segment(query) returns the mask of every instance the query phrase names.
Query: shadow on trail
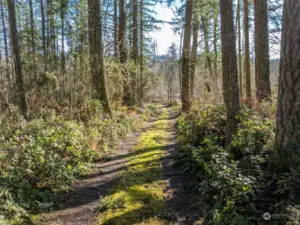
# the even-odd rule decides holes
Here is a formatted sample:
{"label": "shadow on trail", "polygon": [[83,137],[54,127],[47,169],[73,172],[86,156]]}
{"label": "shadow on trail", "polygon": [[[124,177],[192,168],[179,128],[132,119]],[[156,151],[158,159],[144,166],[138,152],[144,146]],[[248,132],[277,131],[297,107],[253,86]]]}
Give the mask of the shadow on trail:
{"label": "shadow on trail", "polygon": [[[101,167],[99,172],[82,177],[78,180],[95,180],[90,182],[88,186],[85,186],[67,194],[59,197],[59,202],[64,202],[67,204],[64,204],[58,208],[59,210],[76,207],[89,204],[89,203],[100,200],[99,199],[107,194],[107,190],[109,190],[123,178],[119,177],[111,180],[107,180],[110,174],[115,173],[120,173],[127,171],[128,166],[137,166],[140,164],[151,163],[155,162],[153,160],[148,162],[134,163],[129,164],[125,166],[124,164],[129,162],[134,157],[140,158],[139,155],[148,152],[163,148],[167,148],[169,146],[158,146],[156,147],[148,148],[134,151],[124,155],[110,158],[109,162],[114,162],[115,160],[124,159],[125,161],[114,164],[110,164],[109,166],[105,166]],[[134,177],[142,177],[150,172],[148,171],[144,171],[140,172],[134,173]],[[148,155],[142,158],[148,159],[147,158],[158,154],[154,153]],[[151,182],[157,180],[152,178],[146,181],[146,183]],[[137,180],[134,184],[140,185],[144,183],[138,182]],[[156,167],[151,167],[152,170],[156,170],[160,168]],[[157,161],[161,161],[161,158],[154,160]],[[105,171],[100,170],[106,167]],[[128,180],[129,184],[127,185],[133,185]]]}
{"label": "shadow on trail", "polygon": [[[59,201],[62,205],[56,210],[66,210],[83,206],[89,206],[90,203],[98,203],[100,198],[106,196],[114,194],[116,190],[114,189],[115,185],[122,184],[122,180],[127,180],[123,190],[127,191],[132,186],[137,185],[148,184],[160,180],[165,180],[168,184],[165,191],[169,198],[163,200],[155,198],[147,192],[139,193],[129,193],[131,194],[143,196],[142,200],[145,206],[108,219],[105,224],[120,224],[124,225],[141,224],[146,220],[154,217],[178,224],[187,225],[192,224],[199,219],[200,213],[198,205],[195,205],[197,194],[187,190],[185,185],[188,181],[184,173],[172,169],[173,154],[178,147],[174,131],[175,120],[179,114],[170,114],[169,118],[154,119],[154,121],[167,120],[172,124],[167,128],[167,132],[171,134],[167,141],[167,145],[148,148],[136,150],[122,155],[108,157],[105,161],[97,164],[97,169],[101,171],[80,178],[77,182],[89,181],[74,191],[59,197]],[[152,172],[156,173],[161,171],[161,166],[148,166],[146,170],[134,172],[135,171],[127,172],[128,167],[140,166],[139,164],[151,163],[161,161],[163,165],[163,172],[160,177],[148,175]],[[152,157],[158,153],[152,152],[163,148],[166,154],[151,161],[144,161],[140,163],[130,164],[130,160],[134,158],[145,159]],[[182,223],[178,222],[183,218],[194,213],[196,214],[186,219],[182,219]],[[145,131],[156,130],[152,127],[148,127]],[[116,173],[121,173],[121,176],[110,176]],[[145,153],[150,153],[146,156],[140,156]],[[150,207],[153,211],[149,210],[150,203],[154,207]],[[130,172],[130,176],[126,177],[127,176]],[[76,214],[71,216],[76,217]]]}
{"label": "shadow on trail", "polygon": [[[163,148],[168,153],[159,159],[163,165],[163,173],[161,177],[154,179],[153,178],[143,182],[148,184],[157,180],[165,180],[168,184],[164,192],[169,196],[164,200],[158,199],[145,192],[138,194],[146,197],[143,200],[145,206],[137,209],[134,209],[121,215],[117,215],[107,220],[102,224],[108,224],[112,225],[117,224],[127,225],[138,224],[143,224],[150,219],[160,219],[166,224],[172,224],[174,223],[182,225],[191,225],[200,221],[203,215],[200,210],[200,206],[197,197],[198,193],[196,191],[188,189],[187,185],[192,178],[183,172],[181,171],[176,171],[172,166],[173,158],[175,153],[179,146],[176,142],[176,135],[173,127],[175,124],[174,119],[179,115],[174,115],[170,121],[172,121],[171,126],[169,129],[170,134],[168,138],[168,144],[162,147],[160,145],[159,148]],[[145,171],[141,173],[135,173],[133,177],[143,176],[144,173],[149,171]],[[134,183],[131,185],[142,184],[137,182],[137,179],[134,179]],[[150,205],[155,205],[158,207],[150,207]],[[161,170],[161,167],[157,167],[158,170]],[[154,211],[149,210],[154,208]],[[130,187],[130,183],[128,183]]]}

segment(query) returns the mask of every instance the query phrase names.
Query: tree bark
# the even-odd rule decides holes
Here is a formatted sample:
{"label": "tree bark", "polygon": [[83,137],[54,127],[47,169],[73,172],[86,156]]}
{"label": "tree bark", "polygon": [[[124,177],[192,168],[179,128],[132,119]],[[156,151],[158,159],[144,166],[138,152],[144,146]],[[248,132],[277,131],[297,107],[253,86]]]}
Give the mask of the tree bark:
{"label": "tree bark", "polygon": [[40,0],[41,13],[42,25],[42,43],[44,58],[44,70],[47,71],[47,60],[46,43],[46,36],[45,19],[44,4],[43,0]]}
{"label": "tree bark", "polygon": [[6,75],[9,85],[11,85],[11,80],[9,66],[9,62],[8,49],[7,36],[5,20],[3,5],[3,4],[2,0],[0,0],[2,23],[3,33],[4,41],[5,53],[6,69]]}
{"label": "tree bark", "polygon": [[126,13],[125,4],[125,0],[119,0],[119,21],[119,44],[120,58],[120,62],[122,63],[126,63],[127,59],[126,44],[126,39],[125,41],[126,35]]}
{"label": "tree bark", "polygon": [[132,105],[132,102],[130,90],[130,83],[128,80],[126,64],[127,60],[126,41],[126,15],[125,0],[119,0],[119,47],[120,57],[120,61],[123,65],[123,69],[122,71],[124,79],[123,94],[123,103],[128,106],[128,105]]}
{"label": "tree bark", "polygon": [[285,0],[283,10],[283,20],[281,48],[280,71],[278,93],[278,99],[276,121],[276,142],[279,149],[284,149],[287,151],[289,146],[296,145],[299,152],[300,138],[300,103],[300,65],[299,61],[300,57],[300,15],[300,0]]}
{"label": "tree bark", "polygon": [[182,58],[182,91],[181,95],[182,101],[182,112],[186,112],[190,111],[191,107],[190,88],[190,54],[191,34],[192,19],[193,9],[193,4],[194,4],[193,0],[188,0],[186,1],[185,22],[184,37],[183,41]]}
{"label": "tree bark", "polygon": [[144,32],[143,13],[143,0],[141,0],[140,3],[140,78],[139,93],[139,97],[138,102],[141,107],[143,101],[144,95],[144,90],[143,73],[144,69],[143,65],[144,61],[144,51],[143,53],[144,42],[143,38]]}
{"label": "tree bark", "polygon": [[267,0],[254,0],[255,14],[255,72],[256,90],[256,94],[257,98],[260,102],[266,99],[269,99],[271,94],[270,75],[270,65],[269,46],[269,42],[268,19],[268,5]]}
{"label": "tree bark", "polygon": [[179,51],[178,69],[179,69],[178,73],[179,77],[180,94],[182,94],[182,60],[181,58],[182,54],[183,34],[184,27],[182,26],[180,34],[180,38]]}
{"label": "tree bark", "polygon": [[243,95],[243,77],[242,62],[241,45],[241,13],[240,15],[241,10],[241,6],[240,1],[242,0],[238,0],[237,11],[237,23],[238,29],[238,57],[239,75],[239,86],[240,96],[242,99]]}
{"label": "tree bark", "polygon": [[134,104],[135,103],[138,97],[137,94],[137,77],[138,59],[138,5],[137,0],[132,0],[132,61],[134,62],[135,66],[135,71],[133,71],[132,76],[132,96],[134,100]]}
{"label": "tree bark", "polygon": [[220,0],[221,26],[222,53],[222,65],[223,87],[223,95],[227,113],[227,118],[226,141],[227,145],[231,143],[234,134],[236,133],[238,122],[237,115],[238,117],[240,107],[239,96],[238,80],[237,63],[235,38],[232,0]]}
{"label": "tree bark", "polygon": [[36,55],[35,54],[35,42],[34,35],[35,31],[34,26],[34,16],[33,9],[32,0],[29,0],[30,12],[30,19],[31,35],[31,42],[32,54]]}
{"label": "tree bark", "polygon": [[118,60],[119,56],[118,41],[118,0],[114,0],[114,54],[115,60],[119,61]]}
{"label": "tree bark", "polygon": [[214,40],[213,42],[214,52],[214,77],[216,84],[217,89],[219,85],[218,84],[218,54],[217,44],[218,42],[218,33],[217,35],[218,29],[218,14],[214,15],[214,32],[213,36]]}
{"label": "tree bark", "polygon": [[18,33],[16,25],[15,3],[15,1],[13,0],[7,0],[8,6],[10,30],[11,43],[14,62],[14,65],[16,77],[17,94],[19,103],[19,107],[21,112],[26,119],[28,116],[28,109],[26,99],[26,95],[24,85],[22,70],[20,51],[19,46]]}
{"label": "tree bark", "polygon": [[104,67],[103,47],[102,38],[102,29],[100,9],[100,0],[88,0],[88,24],[89,28],[88,30],[89,38],[90,62],[92,77],[92,82],[94,86],[94,92],[95,90],[94,97],[97,99],[99,99],[103,107],[104,113],[110,116],[111,112],[109,104],[108,97],[106,82],[105,78]]}
{"label": "tree bark", "polygon": [[206,17],[204,16],[201,17],[202,23],[202,27],[204,39],[205,49],[205,55],[207,63],[208,73],[209,71],[210,78],[214,78],[213,77],[212,60],[211,60],[209,48],[209,40],[208,25],[208,21]]}
{"label": "tree bark", "polygon": [[249,37],[249,4],[248,0],[244,0],[244,23],[245,41],[245,61],[246,79],[246,93],[248,107],[252,105],[251,92],[251,80],[250,61],[250,56]]}
{"label": "tree bark", "polygon": [[62,38],[61,55],[61,68],[63,75],[63,77],[66,72],[66,68],[65,55],[65,42],[64,44],[65,39],[64,26],[65,15],[67,4],[65,0],[61,0],[61,34]]}
{"label": "tree bark", "polygon": [[197,57],[198,41],[199,22],[199,16],[195,13],[194,12],[193,25],[193,34],[192,51],[191,69],[191,79],[190,86],[191,94],[191,98],[193,98],[194,94],[194,89],[195,71],[195,66],[197,61]]}

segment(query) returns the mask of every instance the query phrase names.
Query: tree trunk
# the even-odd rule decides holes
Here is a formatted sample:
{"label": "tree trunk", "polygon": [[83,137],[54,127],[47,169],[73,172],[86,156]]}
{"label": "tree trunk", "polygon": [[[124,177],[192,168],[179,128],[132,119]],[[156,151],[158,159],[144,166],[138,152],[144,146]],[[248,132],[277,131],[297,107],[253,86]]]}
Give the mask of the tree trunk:
{"label": "tree trunk", "polygon": [[125,0],[119,0],[119,45],[120,57],[120,61],[123,65],[123,69],[122,72],[124,77],[123,98],[123,103],[126,105],[132,105],[130,89],[130,84],[128,80],[127,73],[126,65],[125,65],[127,61],[126,40],[126,15]]}
{"label": "tree trunk", "polygon": [[103,46],[102,39],[102,29],[100,9],[100,0],[88,0],[88,23],[89,31],[88,29],[89,38],[90,62],[92,77],[92,82],[94,86],[94,90],[95,92],[94,97],[100,100],[105,114],[111,115],[111,112],[109,104],[105,77],[104,68]]}
{"label": "tree trunk", "polygon": [[62,40],[61,51],[61,68],[63,76],[66,72],[65,54],[65,42],[64,44],[65,38],[64,27],[65,13],[67,5],[65,1],[66,0],[61,0],[61,36]]}
{"label": "tree trunk", "polygon": [[191,94],[191,98],[193,98],[194,94],[194,89],[195,71],[195,66],[197,61],[197,57],[198,39],[199,22],[199,18],[195,11],[194,13],[193,24],[193,34],[192,51],[191,69],[191,79],[190,86]]}
{"label": "tree trunk", "polygon": [[132,0],[132,61],[134,62],[135,66],[135,71],[133,71],[132,76],[132,96],[134,100],[135,103],[137,99],[137,76],[138,58],[138,7],[137,0]]}
{"label": "tree trunk", "polygon": [[11,81],[9,80],[11,80],[9,67],[9,63],[8,48],[7,36],[5,20],[3,5],[3,4],[2,0],[0,0],[2,23],[3,32],[4,42],[5,52],[6,68],[6,75],[9,85],[11,85]]}
{"label": "tree trunk", "polygon": [[300,0],[285,0],[283,10],[283,20],[281,48],[280,71],[279,79],[277,112],[276,125],[276,141],[278,148],[288,150],[286,148],[292,145],[299,147],[300,143],[300,117],[299,119],[300,111],[300,103],[300,65],[299,61],[300,57],[300,22]]}
{"label": "tree trunk", "polygon": [[255,12],[255,72],[256,90],[256,94],[257,98],[260,102],[263,100],[270,98],[271,93],[270,76],[270,65],[269,46],[269,42],[268,19],[268,5],[267,0],[254,0]]}
{"label": "tree trunk", "polygon": [[31,36],[31,42],[32,54],[35,55],[35,42],[34,35],[35,31],[34,26],[34,18],[33,9],[32,0],[29,0],[30,12],[30,20]]}
{"label": "tree trunk", "polygon": [[19,46],[18,33],[16,25],[15,8],[15,1],[13,0],[7,0],[8,4],[9,19],[10,29],[10,33],[12,49],[16,79],[17,94],[19,103],[19,107],[21,112],[24,116],[26,119],[28,116],[28,111],[26,99],[26,95],[24,85],[22,70],[20,51]]}
{"label": "tree trunk", "polygon": [[184,27],[182,26],[180,34],[180,38],[179,51],[178,69],[179,69],[178,73],[179,77],[180,94],[182,94],[182,61],[180,56],[182,56],[182,47],[183,37],[183,33]]}
{"label": "tree trunk", "polygon": [[240,106],[239,97],[238,79],[236,51],[235,38],[232,0],[220,0],[221,26],[222,53],[222,66],[223,86],[223,90],[224,102],[226,107],[227,115],[227,120],[226,141],[227,145],[231,143],[234,134],[236,133],[238,121],[237,116],[239,113]]}
{"label": "tree trunk", "polygon": [[44,4],[43,0],[40,0],[41,13],[42,25],[42,43],[44,58],[44,70],[47,71],[47,60],[46,43],[46,39],[45,22],[44,5]]}
{"label": "tree trunk", "polygon": [[242,99],[243,95],[243,76],[242,63],[241,46],[241,18],[240,20],[241,14],[240,15],[241,10],[240,1],[242,0],[238,0],[237,11],[237,20],[238,38],[238,56],[239,74],[239,86],[240,96]]}
{"label": "tree trunk", "polygon": [[218,51],[217,47],[218,39],[218,33],[217,35],[218,29],[217,31],[218,27],[218,14],[217,14],[215,15],[214,16],[214,32],[213,36],[214,42],[213,40],[214,54],[214,78],[216,83],[216,87],[218,90],[218,82],[219,84],[218,79]]}
{"label": "tree trunk", "polygon": [[207,66],[210,77],[211,78],[213,78],[213,72],[212,65],[209,48],[209,40],[208,25],[208,21],[206,17],[202,16],[201,18],[202,22],[202,26],[204,38],[205,50],[205,55],[207,62]]}
{"label": "tree trunk", "polygon": [[247,102],[248,106],[251,106],[252,102],[251,95],[251,80],[250,61],[250,56],[249,37],[249,5],[248,0],[244,0],[244,23],[245,41],[245,61],[246,79],[246,92]]}
{"label": "tree trunk", "polygon": [[33,71],[35,79],[37,78],[36,67],[36,62],[35,57],[36,59],[35,46],[35,40],[34,36],[35,32],[34,25],[34,16],[33,9],[32,0],[29,0],[30,12],[30,20],[31,36],[31,47],[33,60],[34,68],[33,66],[34,71]]}
{"label": "tree trunk", "polygon": [[117,61],[119,57],[118,40],[118,0],[114,0],[114,56]]}
{"label": "tree trunk", "polygon": [[144,86],[143,79],[143,69],[144,71],[143,64],[144,58],[143,53],[144,55],[143,50],[144,45],[143,38],[143,32],[144,28],[143,17],[143,0],[141,0],[140,3],[140,77],[139,94],[139,105],[141,106],[143,101],[144,95],[143,84]]}
{"label": "tree trunk", "polygon": [[190,88],[190,53],[191,33],[192,20],[193,8],[193,3],[195,3],[191,0],[187,0],[186,3],[185,22],[184,37],[183,41],[182,58],[182,91],[181,95],[182,101],[182,110],[183,112],[187,112],[191,109]]}

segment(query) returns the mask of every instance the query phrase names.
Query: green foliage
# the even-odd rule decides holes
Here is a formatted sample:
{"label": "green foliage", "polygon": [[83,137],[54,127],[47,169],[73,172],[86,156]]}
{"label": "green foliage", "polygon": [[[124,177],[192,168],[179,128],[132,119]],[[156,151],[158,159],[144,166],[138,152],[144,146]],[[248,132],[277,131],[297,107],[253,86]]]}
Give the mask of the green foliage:
{"label": "green foliage", "polygon": [[217,141],[221,144],[225,143],[224,142],[226,119],[225,113],[225,108],[220,106],[216,107],[208,106],[201,106],[200,110],[195,110],[188,114],[183,117],[180,117],[178,121],[178,133],[179,141],[184,144],[194,145],[195,146],[199,146],[204,140],[206,136],[217,136]]}
{"label": "green foliage", "polygon": [[30,223],[30,218],[26,211],[35,212],[48,209],[55,206],[55,199],[57,194],[69,190],[76,177],[88,173],[93,159],[106,156],[111,151],[117,143],[119,139],[134,129],[138,129],[143,121],[149,113],[145,110],[143,118],[133,110],[129,110],[126,108],[119,108],[119,111],[113,111],[113,118],[103,118],[101,105],[98,101],[92,100],[88,100],[88,111],[78,111],[77,116],[82,120],[74,120],[57,114],[54,110],[41,108],[32,114],[32,120],[27,122],[23,120],[18,114],[13,113],[5,119],[0,121],[2,127],[7,127],[7,129],[1,129],[0,138],[0,166],[1,170],[0,177],[0,223],[9,224],[26,224]]}
{"label": "green foliage", "polygon": [[235,157],[241,156],[245,156],[251,154],[261,154],[266,151],[272,149],[273,145],[274,136],[275,124],[274,120],[271,120],[267,118],[262,119],[259,115],[253,112],[244,112],[241,117],[241,122],[239,125],[238,131],[232,143],[231,152],[236,153]]}
{"label": "green foliage", "polygon": [[33,187],[49,189],[53,191],[60,191],[65,189],[74,181],[74,176],[83,173],[88,168],[87,166],[95,155],[89,148],[84,133],[84,128],[83,124],[73,121],[64,121],[61,117],[57,117],[52,120],[36,119],[31,121],[24,127],[15,131],[11,137],[10,136],[2,146],[7,151],[6,164],[6,172],[13,175],[17,180],[25,180]]}
{"label": "green foliage", "polygon": [[262,216],[265,211],[275,215],[270,224],[295,224],[294,222],[299,220],[299,213],[300,197],[298,193],[300,177],[299,166],[288,168],[283,165],[285,160],[292,157],[275,154],[274,139],[274,121],[264,116],[270,114],[266,112],[262,114],[254,111],[244,110],[241,115],[239,127],[231,145],[227,147],[224,146],[225,111],[220,107],[203,107],[198,110],[179,118],[178,125],[178,135],[182,148],[178,155],[175,165],[191,173],[194,179],[194,187],[198,189],[206,219],[207,224],[268,224],[268,221],[264,220]]}

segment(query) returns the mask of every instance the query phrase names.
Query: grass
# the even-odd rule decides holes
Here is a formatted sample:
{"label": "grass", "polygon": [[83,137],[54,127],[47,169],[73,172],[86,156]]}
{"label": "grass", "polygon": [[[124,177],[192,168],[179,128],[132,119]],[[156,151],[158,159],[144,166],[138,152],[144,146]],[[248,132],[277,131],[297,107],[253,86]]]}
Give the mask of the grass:
{"label": "grass", "polygon": [[140,137],[136,146],[131,150],[131,154],[137,152],[131,156],[126,164],[127,169],[121,176],[120,181],[111,191],[110,195],[100,199],[100,213],[98,217],[99,224],[130,225],[136,224],[157,225],[170,224],[165,220],[159,217],[164,213],[164,201],[165,197],[164,190],[167,182],[162,179],[162,163],[161,159],[164,154],[164,147],[166,144],[168,121],[164,119],[169,115],[164,108],[160,118],[151,129],[143,133]]}

